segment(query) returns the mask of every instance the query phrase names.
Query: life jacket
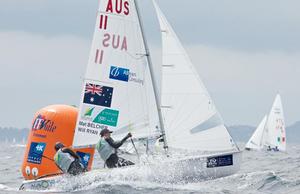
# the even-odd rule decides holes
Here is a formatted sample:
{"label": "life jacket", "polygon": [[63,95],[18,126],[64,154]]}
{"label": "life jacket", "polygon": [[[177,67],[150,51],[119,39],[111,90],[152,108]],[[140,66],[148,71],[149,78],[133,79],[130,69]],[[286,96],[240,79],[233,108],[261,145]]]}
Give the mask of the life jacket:
{"label": "life jacket", "polygon": [[68,153],[63,152],[62,149],[59,149],[55,155],[54,158],[55,163],[57,164],[64,173],[67,173],[69,168],[72,163],[73,162],[75,161],[74,157],[73,157]]}
{"label": "life jacket", "polygon": [[101,158],[105,161],[113,154],[115,153],[115,148],[114,148],[110,145],[109,144],[104,138],[101,138],[97,144],[96,143],[96,148],[99,153]]}

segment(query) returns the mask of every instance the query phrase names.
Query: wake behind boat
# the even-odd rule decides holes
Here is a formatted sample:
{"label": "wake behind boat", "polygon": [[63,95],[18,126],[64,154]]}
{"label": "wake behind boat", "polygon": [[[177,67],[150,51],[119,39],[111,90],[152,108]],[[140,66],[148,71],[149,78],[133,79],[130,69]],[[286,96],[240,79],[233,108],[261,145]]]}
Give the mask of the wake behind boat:
{"label": "wake behind boat", "polygon": [[[54,154],[53,147],[55,142],[59,141],[76,149],[88,170],[91,170],[94,152],[94,147],[100,138],[100,130],[107,129],[113,131],[114,138],[119,139],[129,132],[133,133],[134,141],[142,145],[135,154],[153,158],[155,162],[143,162],[132,167],[125,167],[135,170],[142,168],[163,169],[161,175],[154,169],[153,176],[166,181],[170,176],[174,182],[181,180],[194,180],[194,181],[231,175],[240,169],[241,153],[226,128],[204,85],[173,30],[169,24],[156,3],[154,2],[158,17],[162,34],[163,46],[162,83],[162,95],[159,96],[157,85],[149,51],[136,1],[132,0],[121,1],[113,0],[100,0],[92,46],[85,76],[79,110],[72,110],[77,119],[69,118],[68,108],[58,112],[59,107],[55,106],[48,107],[36,115],[28,142],[23,165],[23,174],[26,180],[20,189],[40,188],[47,189],[56,182],[64,180],[61,176],[45,178],[43,177],[61,173],[52,160]],[[90,174],[99,174],[117,171],[123,172],[123,168],[117,169],[94,170],[79,176],[84,178]],[[70,123],[67,131],[65,121],[67,117]],[[163,155],[156,160],[157,151]]]}

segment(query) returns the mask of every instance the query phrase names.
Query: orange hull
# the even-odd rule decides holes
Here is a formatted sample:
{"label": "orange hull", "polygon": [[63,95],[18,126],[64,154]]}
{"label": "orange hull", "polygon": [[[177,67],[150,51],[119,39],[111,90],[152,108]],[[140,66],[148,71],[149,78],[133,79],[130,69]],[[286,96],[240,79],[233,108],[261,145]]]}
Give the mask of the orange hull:
{"label": "orange hull", "polygon": [[[55,153],[56,153],[54,147],[56,142],[61,142],[68,147],[72,145],[73,141],[76,124],[78,109],[74,107],[65,105],[52,105],[41,109],[35,114],[34,119],[32,123],[32,127],[29,133],[27,144],[22,167],[22,174],[26,180],[36,179],[47,176],[51,176],[63,173],[58,169],[53,160]],[[93,160],[95,148],[85,148],[83,149],[74,149],[82,159],[83,162],[88,168],[90,171]]]}

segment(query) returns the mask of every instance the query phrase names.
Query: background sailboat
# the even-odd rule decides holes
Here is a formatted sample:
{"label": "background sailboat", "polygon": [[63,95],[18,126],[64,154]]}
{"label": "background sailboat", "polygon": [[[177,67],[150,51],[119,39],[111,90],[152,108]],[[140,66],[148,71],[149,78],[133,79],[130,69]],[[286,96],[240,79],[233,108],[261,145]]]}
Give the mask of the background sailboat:
{"label": "background sailboat", "polygon": [[282,105],[281,98],[279,94],[278,93],[273,104],[271,110],[269,114],[267,123],[266,128],[266,141],[265,146],[270,146],[271,149],[273,149],[281,151],[285,151],[286,149],[286,135],[284,117]]}
{"label": "background sailboat", "polygon": [[282,105],[281,98],[279,94],[277,94],[269,114],[267,118],[265,117],[252,136],[246,145],[246,149],[256,149],[261,150],[259,149],[265,148],[269,150],[282,151],[286,151],[286,135],[284,117]]}

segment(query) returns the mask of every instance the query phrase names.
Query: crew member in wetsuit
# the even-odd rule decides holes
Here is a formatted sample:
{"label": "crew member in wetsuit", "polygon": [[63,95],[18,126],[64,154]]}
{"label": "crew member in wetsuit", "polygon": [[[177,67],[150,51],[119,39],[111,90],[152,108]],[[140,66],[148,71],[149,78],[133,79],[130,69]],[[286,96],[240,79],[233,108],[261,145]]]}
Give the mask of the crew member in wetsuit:
{"label": "crew member in wetsuit", "polygon": [[55,153],[54,159],[55,163],[58,167],[63,173],[67,173],[73,175],[77,175],[82,173],[86,171],[86,170],[84,166],[81,162],[81,160],[79,156],[70,148],[65,147],[63,143],[57,142],[55,145],[56,155]]}
{"label": "crew member in wetsuit", "polygon": [[111,135],[112,131],[111,131],[106,128],[107,129],[104,129],[100,132],[101,138],[97,144],[96,143],[96,148],[100,155],[100,156],[104,161],[107,167],[110,168],[121,167],[130,165],[134,165],[134,163],[130,161],[120,157],[117,154],[117,149],[122,146],[125,141],[129,138],[132,137],[131,133],[128,133],[121,141],[115,142],[111,137]]}

